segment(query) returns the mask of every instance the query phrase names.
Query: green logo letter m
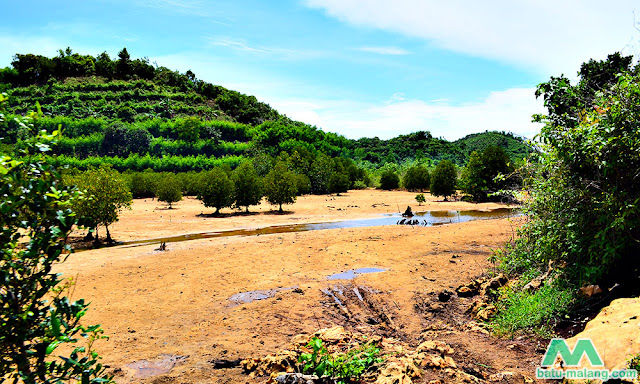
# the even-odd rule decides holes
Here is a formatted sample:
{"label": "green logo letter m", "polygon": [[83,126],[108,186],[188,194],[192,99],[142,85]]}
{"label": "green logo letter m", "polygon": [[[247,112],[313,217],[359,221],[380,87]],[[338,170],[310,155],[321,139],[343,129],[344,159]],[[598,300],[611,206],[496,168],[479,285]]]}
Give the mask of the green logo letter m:
{"label": "green logo letter m", "polygon": [[585,352],[590,363],[593,367],[604,366],[602,359],[590,339],[578,339],[573,351],[570,350],[565,340],[557,338],[551,340],[542,361],[542,367],[551,367],[554,363],[558,354],[559,354],[567,367],[575,367],[579,366],[580,361]]}

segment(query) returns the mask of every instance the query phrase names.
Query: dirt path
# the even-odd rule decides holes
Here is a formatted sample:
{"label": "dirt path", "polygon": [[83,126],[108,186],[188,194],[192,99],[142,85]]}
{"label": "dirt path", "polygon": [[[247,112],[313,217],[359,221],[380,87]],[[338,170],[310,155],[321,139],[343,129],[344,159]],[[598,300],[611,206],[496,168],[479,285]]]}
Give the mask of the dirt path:
{"label": "dirt path", "polygon": [[[129,248],[117,247],[86,251],[73,256],[57,269],[67,276],[79,275],[74,297],[91,300],[91,308],[86,317],[87,323],[101,323],[111,339],[96,344],[106,363],[116,370],[118,382],[180,382],[199,383],[252,381],[238,369],[214,370],[210,361],[264,355],[285,347],[293,336],[337,324],[372,332],[395,332],[414,345],[423,337],[425,328],[434,322],[433,315],[415,310],[416,295],[432,299],[443,289],[452,289],[487,270],[491,247],[498,247],[513,234],[514,223],[504,219],[479,221],[434,227],[391,226],[195,240],[168,244],[165,252],[154,250],[157,245]],[[124,214],[111,233],[118,240],[150,238],[216,229],[245,228],[293,222],[313,222],[370,216],[411,206],[418,210],[411,192],[352,191],[341,197],[314,196],[303,198],[290,208],[294,213],[286,215],[259,215],[203,218],[194,215],[206,210],[196,201],[188,199],[178,204],[178,209],[155,211],[156,202],[135,201],[133,210]],[[497,370],[519,370],[530,373],[529,361],[524,357],[531,354],[530,346],[506,348],[506,341],[496,341],[481,333],[461,332],[450,324],[441,329],[431,328],[469,355],[467,359]],[[345,314],[326,293],[328,289],[353,291],[354,286],[375,304]],[[382,272],[358,275],[354,280],[328,280],[326,276],[343,271],[369,267],[386,269]],[[429,202],[425,209],[472,209],[498,207],[494,204],[481,205]],[[238,293],[257,290],[272,297],[247,303],[228,300]],[[164,360],[165,365],[150,365],[140,360],[157,361]],[[177,359],[178,363],[169,373],[161,374],[172,366]]]}

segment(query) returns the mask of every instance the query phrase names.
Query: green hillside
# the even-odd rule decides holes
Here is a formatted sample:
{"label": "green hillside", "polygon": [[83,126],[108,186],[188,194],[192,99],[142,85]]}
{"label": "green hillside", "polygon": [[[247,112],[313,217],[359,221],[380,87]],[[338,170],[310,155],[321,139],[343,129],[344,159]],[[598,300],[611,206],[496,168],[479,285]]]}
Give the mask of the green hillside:
{"label": "green hillside", "polygon": [[463,166],[471,151],[491,145],[502,146],[513,159],[520,159],[531,151],[522,140],[509,134],[492,132],[470,135],[453,143],[433,136],[428,132],[418,132],[386,140],[375,138],[349,139],[288,118],[254,97],[200,80],[190,70],[183,74],[150,64],[147,59],[132,59],[124,48],[114,60],[104,53],[96,57],[74,53],[69,49],[52,58],[30,54],[17,54],[10,66],[0,70],[0,90],[8,95],[6,111],[9,115],[0,126],[5,152],[29,135],[10,115],[22,115],[40,105],[44,117],[39,120],[39,127],[52,131],[61,125],[64,136],[56,150],[56,162],[83,169],[108,162],[120,170],[190,171],[207,169],[226,164],[233,168],[244,159],[262,153],[277,157],[282,152],[292,155],[295,151],[307,153],[310,158],[323,154],[333,157],[345,157],[376,167],[384,164],[426,159],[436,162],[446,159]]}

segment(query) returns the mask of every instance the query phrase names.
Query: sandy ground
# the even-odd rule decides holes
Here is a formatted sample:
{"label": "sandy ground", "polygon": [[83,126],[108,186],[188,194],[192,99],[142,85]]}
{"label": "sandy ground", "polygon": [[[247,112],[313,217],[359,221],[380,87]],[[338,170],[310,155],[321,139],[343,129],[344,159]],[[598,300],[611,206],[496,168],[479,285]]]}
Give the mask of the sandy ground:
{"label": "sandy ground", "polygon": [[[135,200],[131,210],[122,211],[120,220],[110,227],[115,239],[121,241],[145,238],[154,238],[179,234],[243,228],[253,228],[293,223],[310,223],[375,217],[381,214],[402,212],[410,205],[414,211],[441,210],[488,209],[502,207],[494,203],[474,204],[456,201],[444,202],[425,193],[427,201],[419,207],[415,200],[416,192],[365,190],[355,190],[339,195],[311,195],[299,197],[293,205],[284,205],[285,214],[277,214],[277,206],[269,205],[266,201],[259,205],[250,207],[250,214],[245,214],[243,209],[222,208],[221,213],[224,218],[205,217],[215,213],[215,208],[206,208],[193,197],[187,197],[182,201],[173,205],[174,209],[167,209],[169,205],[150,199],[141,199]],[[100,235],[104,236],[103,228]]]}
{"label": "sandy ground", "polygon": [[[426,323],[425,316],[414,309],[416,294],[431,295],[445,289],[452,289],[489,269],[488,257],[492,248],[500,247],[513,233],[516,223],[510,219],[477,221],[433,227],[391,226],[324,230],[308,232],[202,239],[167,244],[167,251],[156,251],[157,245],[105,248],[77,253],[56,269],[65,275],[79,277],[73,296],[91,301],[91,308],[86,317],[86,324],[101,323],[110,339],[95,344],[120,383],[137,382],[165,383],[260,382],[266,379],[251,379],[237,370],[214,370],[210,361],[266,355],[282,348],[295,335],[340,323],[340,318],[321,290],[341,284],[353,284],[371,289],[385,305],[398,330],[410,341],[417,340]],[[473,204],[461,202],[439,202],[427,195],[428,202],[419,208],[414,199],[415,192],[351,191],[341,196],[303,196],[282,215],[275,214],[268,205],[252,207],[253,215],[231,215],[231,210],[224,210],[225,217],[197,217],[201,212],[212,213],[196,200],[187,198],[170,210],[156,201],[138,200],[111,229],[115,240],[144,239],[222,229],[251,228],[288,223],[314,222],[371,217],[404,209],[410,204],[414,210],[486,209],[501,206],[496,204]],[[460,347],[485,351],[495,349],[496,359],[485,356],[484,364],[493,364],[495,369],[528,370],[515,348],[510,355],[500,342],[479,336]],[[189,356],[165,375],[134,368],[141,360],[156,361],[170,355]],[[234,303],[228,299],[238,292],[281,289],[274,297],[248,303]],[[328,280],[327,276],[337,272],[366,267],[383,268],[385,272],[361,275],[350,281]],[[360,324],[373,329],[375,325]]]}

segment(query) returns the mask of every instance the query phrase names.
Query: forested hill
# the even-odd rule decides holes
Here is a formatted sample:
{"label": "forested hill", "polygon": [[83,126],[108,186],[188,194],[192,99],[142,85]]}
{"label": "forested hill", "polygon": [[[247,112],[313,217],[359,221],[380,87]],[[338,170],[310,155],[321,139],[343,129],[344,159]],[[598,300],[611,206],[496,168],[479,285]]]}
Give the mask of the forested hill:
{"label": "forested hill", "polygon": [[[24,114],[39,104],[45,117],[39,120],[41,127],[52,130],[61,125],[65,134],[56,152],[66,162],[81,167],[101,162],[93,159],[106,157],[119,158],[110,162],[120,168],[159,168],[170,171],[173,166],[156,166],[154,159],[173,157],[200,157],[199,165],[181,165],[179,169],[204,168],[222,162],[234,167],[242,158],[262,153],[277,155],[283,151],[292,154],[294,150],[352,158],[378,164],[424,158],[435,160],[449,159],[460,165],[464,164],[470,152],[494,144],[502,146],[514,160],[523,158],[530,150],[521,139],[508,134],[493,132],[477,134],[454,142],[432,137],[429,132],[418,132],[386,140],[371,138],[352,140],[288,118],[254,97],[200,80],[190,71],[180,73],[164,67],[150,64],[148,59],[132,59],[125,48],[112,60],[106,52],[95,57],[61,50],[54,58],[31,54],[16,54],[10,66],[0,70],[0,91],[8,94],[8,114]],[[27,135],[11,117],[0,123],[0,131],[5,151]],[[152,160],[140,163],[142,156]],[[124,158],[135,158],[124,165]]]}

